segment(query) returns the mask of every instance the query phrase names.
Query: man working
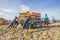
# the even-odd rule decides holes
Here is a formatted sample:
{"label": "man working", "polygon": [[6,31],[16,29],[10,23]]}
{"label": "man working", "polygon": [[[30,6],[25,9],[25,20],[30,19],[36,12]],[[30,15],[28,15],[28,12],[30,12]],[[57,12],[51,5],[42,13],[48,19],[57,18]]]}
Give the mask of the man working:
{"label": "man working", "polygon": [[8,27],[8,28],[11,27],[16,28],[19,23],[19,18],[15,16],[15,18],[14,19]]}
{"label": "man working", "polygon": [[44,22],[48,27],[49,21],[49,17],[48,19],[47,13],[46,15],[45,13]]}

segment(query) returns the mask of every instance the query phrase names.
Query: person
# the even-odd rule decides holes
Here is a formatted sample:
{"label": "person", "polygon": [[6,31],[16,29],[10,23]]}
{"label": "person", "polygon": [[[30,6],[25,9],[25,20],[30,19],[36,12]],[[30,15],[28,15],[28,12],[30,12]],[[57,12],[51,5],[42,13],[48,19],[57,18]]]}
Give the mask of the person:
{"label": "person", "polygon": [[52,23],[55,23],[56,21],[54,17],[52,15]]}
{"label": "person", "polygon": [[15,25],[15,29],[20,22],[18,21],[20,21],[18,17],[16,15],[14,21],[14,22],[16,26]]}
{"label": "person", "polygon": [[20,21],[21,25],[22,26],[23,26],[24,20],[22,20]]}
{"label": "person", "polygon": [[30,22],[30,27],[31,29],[35,29],[36,27],[36,21],[35,17],[33,18],[32,16],[30,20],[31,24]]}
{"label": "person", "polygon": [[15,17],[11,23],[8,27],[9,29],[9,27],[13,27],[14,28],[15,27],[16,28],[19,23],[19,19],[16,15]]}
{"label": "person", "polygon": [[48,27],[49,21],[49,17],[48,19],[47,13],[46,15],[45,13],[44,22]]}
{"label": "person", "polygon": [[29,24],[30,20],[30,17],[27,17],[26,20],[23,25],[23,29],[28,28],[30,23]]}

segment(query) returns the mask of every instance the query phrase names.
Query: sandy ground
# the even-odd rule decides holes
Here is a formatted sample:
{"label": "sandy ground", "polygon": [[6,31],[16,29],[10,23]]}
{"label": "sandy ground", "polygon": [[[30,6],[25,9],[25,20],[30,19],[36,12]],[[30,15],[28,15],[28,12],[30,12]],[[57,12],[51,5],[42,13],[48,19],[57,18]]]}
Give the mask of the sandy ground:
{"label": "sandy ground", "polygon": [[[60,40],[60,27],[57,26],[45,28],[35,29],[22,29],[21,25],[17,25],[19,26],[15,29],[13,28],[8,28],[7,30],[7,26],[9,25],[4,25],[0,26],[0,40]],[[50,25],[51,25],[51,24],[50,23]]]}

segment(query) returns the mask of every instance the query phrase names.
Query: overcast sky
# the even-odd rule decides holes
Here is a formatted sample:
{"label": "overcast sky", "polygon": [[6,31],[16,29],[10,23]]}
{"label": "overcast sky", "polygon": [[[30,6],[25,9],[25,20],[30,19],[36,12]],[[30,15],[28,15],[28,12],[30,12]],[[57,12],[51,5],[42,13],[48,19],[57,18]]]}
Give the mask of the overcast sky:
{"label": "overcast sky", "polygon": [[53,15],[56,19],[60,19],[60,0],[0,0],[0,17],[4,17],[3,18],[12,20],[14,17],[14,16],[18,16],[20,12],[24,12],[28,10],[32,12],[32,11],[35,12],[40,12],[42,15],[43,18],[45,13],[46,14],[47,13],[50,19]]}

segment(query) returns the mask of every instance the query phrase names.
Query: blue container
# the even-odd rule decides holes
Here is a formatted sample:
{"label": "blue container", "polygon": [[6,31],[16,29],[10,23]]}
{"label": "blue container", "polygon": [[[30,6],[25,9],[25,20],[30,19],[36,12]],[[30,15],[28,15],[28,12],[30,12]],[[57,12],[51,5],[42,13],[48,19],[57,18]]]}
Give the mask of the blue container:
{"label": "blue container", "polygon": [[36,20],[41,20],[41,18],[36,18]]}
{"label": "blue container", "polygon": [[42,23],[40,22],[42,21],[38,21],[34,23],[37,25]]}
{"label": "blue container", "polygon": [[36,18],[36,21],[41,21],[41,18]]}

